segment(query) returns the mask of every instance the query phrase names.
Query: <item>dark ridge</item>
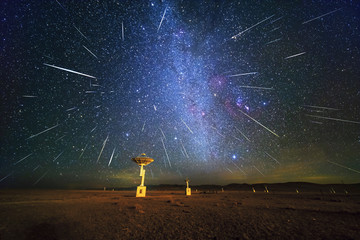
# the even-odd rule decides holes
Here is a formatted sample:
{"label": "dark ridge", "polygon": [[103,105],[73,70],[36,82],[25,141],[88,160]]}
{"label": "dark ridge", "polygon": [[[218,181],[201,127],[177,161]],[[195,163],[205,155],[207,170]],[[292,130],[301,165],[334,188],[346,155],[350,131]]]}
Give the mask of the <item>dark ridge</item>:
{"label": "dark ridge", "polygon": [[[320,184],[305,182],[288,182],[284,183],[266,183],[248,184],[244,183],[240,184],[238,183],[234,183],[226,185],[190,185],[193,192],[214,191],[253,191],[253,187],[256,192],[261,192],[266,191],[266,189],[270,192],[296,192],[296,190],[299,192],[306,192],[339,193],[360,193],[360,183],[352,184]],[[148,185],[146,190],[153,191],[169,191],[184,190],[186,186],[177,184],[162,184],[158,185]],[[132,190],[136,191],[136,186],[132,187],[106,187],[106,190],[111,191],[114,189],[116,191]],[[87,188],[84,190],[103,190],[103,188]]]}

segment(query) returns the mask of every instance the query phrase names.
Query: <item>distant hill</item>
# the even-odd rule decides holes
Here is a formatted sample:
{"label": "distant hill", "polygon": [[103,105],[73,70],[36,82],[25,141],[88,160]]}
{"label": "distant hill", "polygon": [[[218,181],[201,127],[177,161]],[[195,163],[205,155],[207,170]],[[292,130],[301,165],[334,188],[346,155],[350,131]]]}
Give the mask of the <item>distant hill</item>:
{"label": "distant hill", "polygon": [[[349,193],[360,193],[360,183],[354,184],[320,184],[305,182],[288,182],[286,183],[266,183],[248,184],[244,183],[240,184],[238,183],[234,183],[226,185],[190,185],[193,191],[205,192],[220,191],[223,189],[225,191],[252,191],[254,187],[256,192],[262,192],[267,188],[269,192],[296,192],[297,189],[300,192],[319,192],[328,193],[332,192],[339,193],[345,193],[345,191]],[[158,185],[148,185],[147,188],[150,191],[178,191],[185,190],[185,185],[171,184],[162,184]],[[107,187],[106,190],[135,190],[136,186],[132,187],[125,188],[111,187]],[[95,190],[101,190],[103,189],[96,188]]]}

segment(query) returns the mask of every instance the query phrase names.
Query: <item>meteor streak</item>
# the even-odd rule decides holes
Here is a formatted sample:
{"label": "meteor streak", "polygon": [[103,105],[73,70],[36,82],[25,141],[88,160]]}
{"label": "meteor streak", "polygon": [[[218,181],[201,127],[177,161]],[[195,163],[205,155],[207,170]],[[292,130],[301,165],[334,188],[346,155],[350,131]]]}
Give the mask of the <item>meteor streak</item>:
{"label": "meteor streak", "polygon": [[245,175],[247,174],[235,163],[236,162],[231,161],[236,167],[237,168]]}
{"label": "meteor streak", "polygon": [[333,111],[341,110],[339,109],[326,107],[318,106],[304,105],[304,107],[316,108],[320,109],[331,110],[335,110]]}
{"label": "meteor streak", "polygon": [[45,178],[45,176],[48,172],[48,171],[44,173],[33,185],[36,185],[44,176]]}
{"label": "meteor streak", "polygon": [[63,154],[64,150],[56,156],[53,161],[54,162]]}
{"label": "meteor streak", "polygon": [[39,164],[38,166],[33,169],[33,172],[37,170],[40,166]]}
{"label": "meteor streak", "polygon": [[283,59],[288,59],[293,58],[304,54],[307,52],[302,52],[300,53],[286,57]]}
{"label": "meteor streak", "polygon": [[282,38],[277,38],[279,39],[276,39],[266,43],[265,45],[266,45],[280,41]]}
{"label": "meteor streak", "polygon": [[338,11],[342,9],[343,8],[338,8],[340,9],[336,9],[334,10],[319,16],[306,21],[301,24],[306,24],[310,22],[321,18],[325,16],[329,15]]}
{"label": "meteor streak", "polygon": [[97,59],[99,58],[90,50],[85,46],[83,45],[84,48],[93,56]]}
{"label": "meteor streak", "polygon": [[254,168],[263,176],[265,176],[257,167],[253,165]]}
{"label": "meteor streak", "polygon": [[274,16],[274,15],[271,16],[261,21],[250,27],[235,35],[231,37],[231,39],[235,39],[240,36],[244,33],[250,30],[260,24],[266,21]]}
{"label": "meteor streak", "polygon": [[158,33],[161,26],[166,13],[167,8],[165,8],[162,18],[158,27],[157,31]]}
{"label": "meteor streak", "polygon": [[37,98],[37,96],[29,95],[24,95],[21,97],[28,98]]}
{"label": "meteor streak", "polygon": [[327,162],[331,163],[340,167],[345,168],[343,169],[348,169],[349,170],[360,174],[360,171],[356,170],[340,164],[327,160]]}
{"label": "meteor streak", "polygon": [[189,131],[193,134],[193,132],[190,128],[183,120],[182,118],[181,120],[186,127],[187,127]]}
{"label": "meteor streak", "polygon": [[54,141],[56,142],[60,140],[66,136],[67,135],[64,135],[62,136],[56,140]]}
{"label": "meteor streak", "polygon": [[281,165],[279,161],[275,158],[266,152],[264,153],[268,156],[280,165]]}
{"label": "meteor streak", "polygon": [[46,129],[45,130],[34,135],[32,135],[25,140],[27,140],[35,137],[42,134],[55,128],[59,126],[59,124],[56,125]]}
{"label": "meteor streak", "polygon": [[235,127],[238,132],[248,141],[251,142],[251,140],[241,131],[236,127]]}
{"label": "meteor streak", "polygon": [[165,153],[167,157],[168,162],[170,167],[172,167],[171,164],[167,151],[163,140],[161,137],[161,140]]}
{"label": "meteor streak", "polygon": [[98,127],[96,126],[91,130],[90,134],[91,133],[94,131],[96,131],[94,130]]}
{"label": "meteor streak", "polygon": [[144,121],[144,123],[142,127],[142,133],[144,130],[146,121]]}
{"label": "meteor streak", "polygon": [[270,87],[272,88],[265,87],[251,86],[238,86],[241,88],[247,88],[254,89],[269,90],[274,90],[274,88]]}
{"label": "meteor streak", "polygon": [[278,137],[280,136],[278,135],[274,132],[259,122],[247,114],[240,110],[239,111],[252,120],[256,123],[264,128],[274,135]]}
{"label": "meteor streak", "polygon": [[82,151],[82,152],[79,157],[79,160],[81,158],[85,151],[88,145],[87,143],[86,145]]}
{"label": "meteor streak", "polygon": [[246,73],[242,73],[233,75],[229,75],[228,77],[235,77],[239,76],[252,75],[259,73],[257,72],[250,72]]}
{"label": "meteor streak", "polygon": [[114,153],[116,149],[116,146],[113,150],[112,154],[109,161],[108,165],[109,167],[111,163],[114,155]]}
{"label": "meteor streak", "polygon": [[65,68],[59,67],[54,65],[46,64],[48,63],[43,63],[44,65],[54,68],[65,71],[76,74],[91,78],[96,79],[96,77],[86,74],[72,70]]}
{"label": "meteor streak", "polygon": [[77,107],[74,107],[67,109],[66,112],[71,111],[77,109]]}
{"label": "meteor streak", "polygon": [[165,140],[166,140],[166,137],[164,133],[160,127],[159,128],[159,129],[161,132]]}
{"label": "meteor streak", "polygon": [[341,119],[333,118],[329,117],[325,117],[313,115],[311,115],[305,114],[308,116],[317,118],[322,119],[331,120],[336,121],[349,123],[360,124],[360,122],[356,121]]}
{"label": "meteor streak", "polygon": [[102,148],[97,159],[97,164],[102,154],[104,148],[108,140],[109,135],[108,134],[105,140],[104,140]]}
{"label": "meteor streak", "polygon": [[0,182],[1,182],[13,174],[13,172],[10,173],[6,176],[1,179],[0,178]]}
{"label": "meteor streak", "polygon": [[85,35],[74,25],[73,25],[76,30],[87,40],[89,41]]}
{"label": "meteor streak", "polygon": [[180,142],[182,146],[183,150],[183,151],[188,159],[189,157],[189,156],[183,144],[181,139],[180,138]]}
{"label": "meteor streak", "polygon": [[122,41],[124,41],[124,25],[122,21]]}

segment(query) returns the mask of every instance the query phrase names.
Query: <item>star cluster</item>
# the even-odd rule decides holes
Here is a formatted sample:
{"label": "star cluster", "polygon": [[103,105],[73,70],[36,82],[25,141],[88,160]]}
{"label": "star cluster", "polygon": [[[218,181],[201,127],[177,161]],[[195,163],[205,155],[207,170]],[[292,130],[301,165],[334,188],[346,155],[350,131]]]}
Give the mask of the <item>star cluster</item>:
{"label": "star cluster", "polygon": [[0,186],[40,186],[55,187],[134,186],[138,181],[138,166],[129,160],[143,152],[156,160],[146,167],[149,184],[180,183],[187,177],[197,184],[212,183],[301,181],[324,182],[358,182],[360,170],[360,99],[359,65],[360,53],[359,4],[336,1],[300,2],[254,1],[77,1],[54,0],[45,2],[33,1],[1,1],[1,12],[1,129]]}

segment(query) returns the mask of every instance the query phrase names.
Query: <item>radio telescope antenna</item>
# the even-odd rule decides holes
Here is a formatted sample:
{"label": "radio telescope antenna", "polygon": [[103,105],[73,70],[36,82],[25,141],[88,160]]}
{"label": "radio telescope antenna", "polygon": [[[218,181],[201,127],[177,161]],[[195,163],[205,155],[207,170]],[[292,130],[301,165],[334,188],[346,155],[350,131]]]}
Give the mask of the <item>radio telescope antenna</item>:
{"label": "radio telescope antenna", "polygon": [[136,197],[145,197],[146,195],[146,186],[144,186],[145,172],[144,168],[143,167],[153,162],[154,160],[153,158],[147,157],[145,153],[143,153],[139,156],[131,159],[133,161],[141,167],[140,170],[140,176],[142,177],[140,186],[137,187]]}

